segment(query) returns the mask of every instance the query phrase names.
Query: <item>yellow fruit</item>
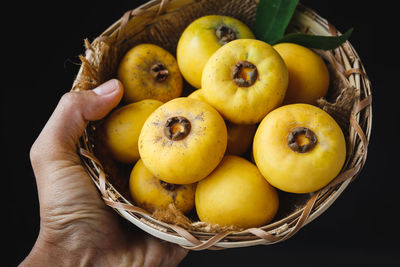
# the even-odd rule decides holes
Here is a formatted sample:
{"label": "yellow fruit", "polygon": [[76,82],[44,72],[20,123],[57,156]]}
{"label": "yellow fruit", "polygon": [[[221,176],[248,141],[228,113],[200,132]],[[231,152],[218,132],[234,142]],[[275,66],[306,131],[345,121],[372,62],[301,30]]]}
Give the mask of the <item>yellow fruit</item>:
{"label": "yellow fruit", "polygon": [[151,44],[141,44],[134,47],[126,53],[120,63],[118,70],[118,78],[122,83],[124,87],[124,91],[123,100],[128,103],[135,102],[145,99],[155,99],[164,102],[180,96],[182,89],[182,78],[175,58],[166,50],[158,46]]}
{"label": "yellow fruit", "polygon": [[289,84],[283,104],[301,103],[316,104],[316,100],[326,95],[329,85],[329,72],[322,58],[311,50],[302,46],[292,43],[281,43],[273,46],[276,51],[281,55],[288,69],[289,75]]}
{"label": "yellow fruit", "polygon": [[155,211],[157,209],[167,209],[169,204],[173,203],[175,207],[185,213],[189,212],[194,206],[194,201],[196,184],[181,185],[169,184],[162,181],[156,178],[147,170],[140,158],[132,170],[130,177],[129,184],[130,191],[132,198],[137,205],[151,212]]}
{"label": "yellow fruit", "polygon": [[106,120],[100,129],[103,143],[107,148],[113,158],[118,161],[125,163],[132,163],[139,159],[138,140],[142,126],[149,115],[160,106],[164,103],[156,100],[148,99],[120,107],[122,108],[114,110]]}
{"label": "yellow fruit", "polygon": [[227,130],[223,119],[216,110],[206,103],[198,100],[185,97],[173,99],[161,106],[149,116],[142,129],[139,139],[139,152],[144,164],[155,177],[169,183],[178,184],[188,184],[196,182],[200,180],[206,176],[216,167],[223,157],[226,148],[227,140]]}
{"label": "yellow fruit", "polygon": [[[245,153],[250,146],[252,142],[256,128],[255,124],[246,125],[242,124],[235,124],[228,121],[224,121],[226,122],[228,136],[226,154],[237,155],[239,156]],[[207,102],[202,93],[202,89],[197,89],[187,97],[192,98]]]}
{"label": "yellow fruit", "polygon": [[211,15],[202,17],[192,22],[185,30],[180,37],[177,47],[177,59],[179,67],[184,78],[193,86],[197,88],[201,88],[201,79],[203,68],[210,56],[222,46],[230,41],[243,38],[252,39],[255,37],[254,36],[249,28],[244,24],[238,20],[230,17],[217,15]]}
{"label": "yellow fruit", "polygon": [[267,224],[273,219],[278,209],[279,203],[277,192],[263,177],[255,165],[245,159],[235,156],[225,156],[219,166],[207,177],[198,183],[195,195],[195,204],[197,213],[201,221],[227,226],[233,225],[244,228],[255,227]]}
{"label": "yellow fruit", "polygon": [[254,138],[253,147],[254,158],[257,166],[263,175],[270,184],[281,190],[293,193],[307,193],[315,191],[325,186],[338,175],[344,163],[346,155],[346,148],[345,139],[340,127],[330,115],[321,109],[308,104],[292,104],[278,108],[267,115],[260,124],[257,130]]}
{"label": "yellow fruit", "polygon": [[288,73],[285,64],[279,55],[271,46],[264,42],[250,39],[239,39],[231,42],[225,45],[212,55],[203,70],[202,85],[203,94],[207,101],[213,106],[228,120],[237,124],[254,124],[260,122],[266,114],[277,107],[282,103],[286,90],[288,82]]}
{"label": "yellow fruit", "polygon": [[194,91],[189,95],[187,96],[190,98],[196,99],[207,103],[207,102],[202,93],[201,87],[200,89],[198,89]]}

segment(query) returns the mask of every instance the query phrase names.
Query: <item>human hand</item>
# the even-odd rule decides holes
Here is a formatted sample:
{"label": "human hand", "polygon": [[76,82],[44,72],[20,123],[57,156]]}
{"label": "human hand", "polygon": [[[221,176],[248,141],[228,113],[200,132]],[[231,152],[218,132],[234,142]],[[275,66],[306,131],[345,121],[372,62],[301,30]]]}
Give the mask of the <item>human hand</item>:
{"label": "human hand", "polygon": [[79,266],[83,265],[106,266],[176,266],[187,255],[187,250],[176,245],[159,240],[140,231],[130,231],[122,228],[116,215],[105,205],[93,183],[82,165],[76,149],[76,145],[88,122],[98,120],[106,116],[120,101],[123,93],[122,84],[117,80],[111,80],[91,91],[69,92],[63,96],[52,115],[32,147],[30,155],[32,165],[36,179],[39,197],[41,222],[39,236],[32,250],[21,266]]}

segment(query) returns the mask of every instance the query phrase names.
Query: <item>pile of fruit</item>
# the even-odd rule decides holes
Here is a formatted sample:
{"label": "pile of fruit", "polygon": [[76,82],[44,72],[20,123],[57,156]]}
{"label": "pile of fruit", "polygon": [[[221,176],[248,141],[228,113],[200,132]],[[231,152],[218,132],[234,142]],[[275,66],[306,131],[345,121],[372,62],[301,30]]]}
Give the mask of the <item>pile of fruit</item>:
{"label": "pile of fruit", "polygon": [[[184,214],[194,209],[201,221],[222,226],[253,227],[264,225],[274,219],[279,207],[277,189],[291,193],[309,193],[322,188],[338,175],[345,161],[346,147],[344,135],[334,119],[315,105],[317,99],[325,96],[329,86],[329,72],[323,60],[310,49],[291,43],[282,43],[272,46],[255,38],[252,32],[245,24],[231,17],[213,15],[199,18],[191,23],[182,34],[177,45],[176,58],[163,48],[152,44],[140,44],[128,51],[120,62],[118,76],[124,87],[123,106],[113,111],[99,129],[104,137],[102,142],[113,159],[133,166],[129,181],[130,193],[135,204],[151,212],[167,208],[171,203]],[[183,78],[196,89],[188,97],[181,97]]]}

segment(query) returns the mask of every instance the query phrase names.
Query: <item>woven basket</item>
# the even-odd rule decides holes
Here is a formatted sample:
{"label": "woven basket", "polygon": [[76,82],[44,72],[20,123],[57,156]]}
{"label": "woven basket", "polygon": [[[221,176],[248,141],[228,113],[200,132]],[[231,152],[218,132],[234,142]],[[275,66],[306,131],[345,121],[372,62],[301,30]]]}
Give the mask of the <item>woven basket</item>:
{"label": "woven basket", "polygon": [[[291,237],[301,228],[319,216],[328,208],[359,173],[365,163],[372,122],[371,95],[371,85],[358,55],[349,42],[345,42],[341,47],[331,51],[317,51],[325,60],[330,70],[331,82],[327,97],[319,102],[320,106],[337,120],[346,136],[347,148],[347,158],[341,173],[329,184],[324,188],[311,194],[289,194],[280,192],[280,209],[274,221],[262,227],[235,231],[229,229],[215,230],[204,228],[201,222],[193,222],[197,227],[188,227],[181,223],[173,223],[159,220],[146,211],[132,204],[128,191],[129,168],[119,165],[105,156],[101,146],[96,145],[96,128],[100,122],[90,123],[79,142],[79,151],[83,163],[106,203],[122,216],[143,230],[157,237],[193,250],[229,248],[271,244],[283,241]],[[153,0],[125,14],[91,43],[85,41],[86,51],[78,74],[71,90],[89,90],[116,76],[118,63],[126,51],[133,46],[140,43],[153,43],[163,47],[175,55],[177,43],[182,32],[193,20],[204,15],[217,14],[232,16],[251,26],[255,19],[257,0]],[[305,6],[299,4],[287,31],[331,36],[340,34],[330,23]],[[193,90],[188,84],[184,84],[186,94]]]}

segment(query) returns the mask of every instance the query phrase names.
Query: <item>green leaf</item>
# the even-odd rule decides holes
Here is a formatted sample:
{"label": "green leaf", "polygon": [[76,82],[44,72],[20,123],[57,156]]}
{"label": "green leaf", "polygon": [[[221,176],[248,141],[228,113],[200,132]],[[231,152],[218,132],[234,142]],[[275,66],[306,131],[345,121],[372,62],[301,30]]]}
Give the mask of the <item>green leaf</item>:
{"label": "green leaf", "polygon": [[329,50],[334,49],[338,47],[347,40],[348,40],[353,31],[353,28],[351,28],[342,35],[338,36],[324,36],[312,35],[301,33],[291,33],[286,35],[273,44],[278,43],[294,43],[310,48]]}
{"label": "green leaf", "polygon": [[273,43],[282,38],[289,23],[292,17],[299,0],[259,0],[257,7],[256,15],[256,19],[253,27],[253,31],[257,39],[264,41],[268,43]]}

